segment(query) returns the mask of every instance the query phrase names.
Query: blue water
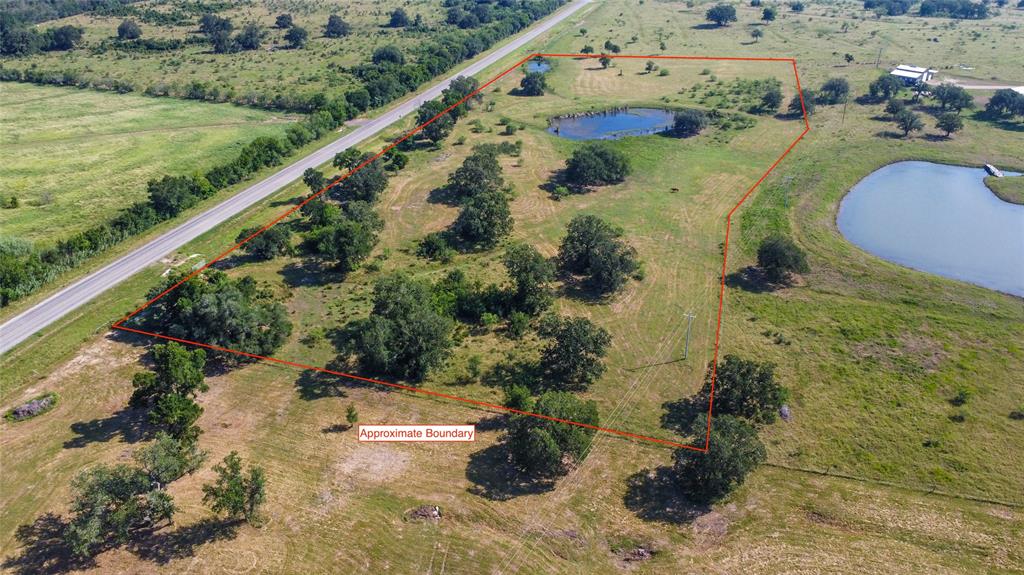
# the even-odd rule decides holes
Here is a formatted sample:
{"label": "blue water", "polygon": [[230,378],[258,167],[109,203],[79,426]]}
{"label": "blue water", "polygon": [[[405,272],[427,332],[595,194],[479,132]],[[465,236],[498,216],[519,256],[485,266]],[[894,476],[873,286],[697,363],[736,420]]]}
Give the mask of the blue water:
{"label": "blue water", "polygon": [[849,241],[868,252],[887,260],[919,270],[1024,297],[1024,207],[1000,200],[984,184],[985,170],[915,161],[891,164],[872,173],[858,183],[841,202],[837,222],[840,231]]}
{"label": "blue water", "polygon": [[526,71],[530,73],[541,72],[539,73],[544,73],[550,70],[551,68],[550,64],[544,60],[534,59],[526,62]]}
{"label": "blue water", "polygon": [[665,131],[671,128],[674,122],[674,113],[667,110],[648,108],[632,108],[584,116],[572,117],[557,117],[551,119],[548,132],[572,140],[616,139],[628,136],[646,135]]}

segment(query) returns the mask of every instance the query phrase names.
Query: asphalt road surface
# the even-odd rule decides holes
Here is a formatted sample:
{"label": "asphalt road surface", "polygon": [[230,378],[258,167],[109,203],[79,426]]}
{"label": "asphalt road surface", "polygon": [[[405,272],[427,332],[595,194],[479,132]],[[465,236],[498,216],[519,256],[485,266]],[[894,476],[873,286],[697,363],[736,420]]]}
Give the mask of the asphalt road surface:
{"label": "asphalt road surface", "polygon": [[438,97],[454,77],[475,75],[550,29],[586,5],[592,0],[577,0],[538,23],[507,44],[482,57],[416,96],[399,104],[340,138],[180,225],[59,291],[0,326],[0,354],[5,353],[37,332],[109,289],[237,214],[301,177],[304,170],[325,163],[336,154],[373,136],[417,109],[424,102]]}

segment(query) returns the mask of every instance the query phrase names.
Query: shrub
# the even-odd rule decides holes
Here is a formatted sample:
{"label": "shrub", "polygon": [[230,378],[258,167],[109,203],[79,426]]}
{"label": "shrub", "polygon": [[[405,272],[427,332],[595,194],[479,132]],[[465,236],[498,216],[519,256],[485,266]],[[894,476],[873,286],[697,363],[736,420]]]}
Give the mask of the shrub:
{"label": "shrub", "polygon": [[47,392],[9,410],[4,416],[7,420],[12,422],[23,421],[43,414],[51,410],[56,406],[59,396],[54,392]]}

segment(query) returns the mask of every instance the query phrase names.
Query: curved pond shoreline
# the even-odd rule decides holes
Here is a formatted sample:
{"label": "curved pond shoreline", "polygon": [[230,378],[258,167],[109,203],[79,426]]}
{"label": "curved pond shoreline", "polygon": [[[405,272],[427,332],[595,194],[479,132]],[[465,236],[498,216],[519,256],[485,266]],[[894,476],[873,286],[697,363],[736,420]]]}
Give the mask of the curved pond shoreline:
{"label": "curved pond shoreline", "polygon": [[1024,207],[1000,200],[984,183],[985,169],[915,161],[901,161],[879,168],[857,183],[840,202],[836,222],[841,234],[853,244],[882,259],[922,271],[983,286],[998,291],[1024,297]]}
{"label": "curved pond shoreline", "polygon": [[673,128],[676,112],[670,109],[647,107],[624,107],[565,114],[549,118],[548,132],[557,136],[576,141],[587,140],[616,139],[631,136],[649,135],[667,131]]}
{"label": "curved pond shoreline", "polygon": [[[988,176],[983,180],[987,188],[1000,199],[1006,202],[1019,205],[1024,205],[1024,175],[1009,176],[1005,175],[1001,178],[997,178],[993,176]],[[1000,186],[993,186],[998,182],[1005,184],[1009,184],[1011,179],[1018,184],[1015,189],[1012,185],[1008,185],[1004,191],[996,188]]]}

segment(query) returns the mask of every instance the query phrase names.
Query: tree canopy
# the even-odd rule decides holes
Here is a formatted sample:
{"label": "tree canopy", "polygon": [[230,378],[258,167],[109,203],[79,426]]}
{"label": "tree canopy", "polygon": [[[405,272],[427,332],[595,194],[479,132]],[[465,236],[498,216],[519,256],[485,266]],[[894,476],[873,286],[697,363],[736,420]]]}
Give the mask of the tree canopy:
{"label": "tree canopy", "polygon": [[[272,354],[286,339],[292,328],[285,309],[268,294],[259,290],[251,276],[236,280],[217,270],[206,270],[204,273],[194,276],[158,300],[147,311],[153,312],[144,319],[162,325],[165,333],[174,337],[264,356]],[[168,285],[173,285],[181,279],[180,274],[168,278]],[[238,355],[231,354],[223,357],[237,362]]]}
{"label": "tree canopy", "polygon": [[706,398],[710,397],[712,381],[714,377],[714,407],[716,414],[726,414],[745,418],[756,423],[771,423],[775,421],[778,413],[788,395],[787,391],[776,382],[773,364],[744,359],[734,355],[726,355],[716,368],[713,363],[709,363],[701,395]]}
{"label": "tree canopy", "polygon": [[818,97],[818,103],[826,105],[832,105],[846,102],[849,92],[849,84],[847,80],[843,78],[831,78],[824,83],[817,93]]}
{"label": "tree canopy", "polygon": [[[722,498],[745,481],[747,475],[766,459],[766,451],[753,427],[741,419],[728,415],[715,415],[712,422],[708,452],[680,449],[674,452],[673,475],[682,494],[695,503],[711,503]],[[692,435],[703,438],[707,429],[707,414],[701,414],[694,422],[690,430]]]}
{"label": "tree canopy", "polygon": [[71,520],[64,531],[64,539],[76,556],[90,557],[110,543],[126,544],[136,532],[170,522],[176,510],[171,495],[154,485],[143,469],[123,464],[112,466],[101,464],[79,474],[72,482]]}
{"label": "tree canopy", "polygon": [[694,109],[684,109],[676,112],[674,117],[673,132],[677,135],[684,137],[689,137],[697,135],[709,125],[709,120],[706,114],[702,110]]}
{"label": "tree canopy", "polygon": [[259,519],[258,511],[266,499],[266,473],[261,467],[250,464],[245,473],[242,469],[242,461],[237,452],[232,450],[219,464],[212,467],[217,476],[215,483],[203,485],[202,489],[204,494],[203,501],[209,504],[212,511],[223,514],[232,519],[243,519],[251,524],[257,523]]}
{"label": "tree canopy", "polygon": [[919,115],[907,109],[903,109],[895,114],[894,121],[905,137],[909,136],[910,132],[915,131],[919,131],[923,129],[924,125]]}
{"label": "tree canopy", "polygon": [[942,110],[950,109],[959,113],[962,109],[974,107],[973,97],[967,90],[962,87],[951,84],[943,84],[931,88],[931,96],[939,102]]}
{"label": "tree canopy", "polygon": [[[371,203],[375,202],[380,194],[386,189],[389,177],[385,167],[385,162],[379,158],[352,172],[345,178],[330,188],[326,194],[333,199],[344,202],[345,201],[357,200]],[[357,166],[373,158],[375,154],[365,153],[352,166]]]}
{"label": "tree canopy", "polygon": [[569,223],[566,236],[561,244],[558,255],[559,267],[563,272],[584,277],[589,287],[603,294],[612,293],[624,286],[629,277],[639,269],[639,263],[634,249],[621,240],[622,230],[593,215],[577,215]]}
{"label": "tree canopy", "polygon": [[789,238],[778,234],[774,234],[765,238],[759,246],[757,255],[759,267],[764,271],[769,281],[780,283],[786,281],[790,273],[806,273],[810,271],[804,251]]}
{"label": "tree canopy", "polygon": [[705,15],[706,20],[713,22],[718,26],[727,26],[728,23],[737,21],[736,11],[734,6],[727,4],[717,4],[707,10]]}
{"label": "tree canopy", "polygon": [[351,29],[350,25],[338,15],[330,15],[324,30],[324,36],[330,38],[340,38],[348,35]]}
{"label": "tree canopy", "polygon": [[[515,415],[510,420],[506,441],[514,464],[522,470],[536,477],[552,477],[562,474],[567,470],[564,464],[566,460],[576,463],[582,461],[589,449],[595,430],[579,426],[547,420],[527,415]],[[594,426],[599,425],[597,405],[592,401],[584,401],[567,392],[549,391],[540,396],[532,407],[533,413]]]}
{"label": "tree canopy", "polygon": [[118,39],[123,40],[133,40],[141,37],[142,33],[141,29],[138,24],[138,23],[130,19],[125,19],[118,26],[117,31]]}
{"label": "tree canopy", "polygon": [[437,367],[448,357],[453,344],[451,339],[452,321],[434,308],[430,286],[420,281],[396,274],[386,276],[378,280],[373,290],[373,309],[369,318],[359,323],[354,343],[356,352],[362,364],[370,371],[418,381],[422,380],[430,369]]}
{"label": "tree canopy", "polygon": [[511,233],[514,223],[510,210],[508,194],[501,190],[489,190],[475,194],[466,201],[451,228],[452,233],[464,243],[479,249],[486,249],[494,247],[504,237]]}
{"label": "tree canopy", "polygon": [[621,152],[605,143],[599,142],[591,142],[583,145],[575,150],[567,161],[566,177],[571,183],[582,186],[604,185],[622,182],[631,172],[630,164],[627,157]]}
{"label": "tree canopy", "polygon": [[903,82],[891,74],[885,73],[869,84],[869,97],[877,101],[882,101],[892,99],[903,87]]}
{"label": "tree canopy", "polygon": [[605,372],[603,359],[611,342],[611,335],[603,328],[582,317],[568,318],[549,316],[542,320],[539,335],[548,341],[541,353],[541,367],[544,373],[543,388],[572,391],[584,391]]}
{"label": "tree canopy", "polygon": [[788,107],[788,112],[792,115],[802,116],[805,109],[808,116],[813,115],[816,107],[815,103],[816,97],[813,91],[805,88],[802,92],[803,97],[802,102],[800,95],[794,95],[790,101]]}
{"label": "tree canopy", "polygon": [[527,96],[542,96],[545,92],[547,86],[546,81],[546,74],[539,72],[528,72],[522,79],[520,83],[520,93]]}
{"label": "tree canopy", "polygon": [[963,128],[963,120],[958,114],[947,112],[942,114],[937,118],[936,127],[944,132],[944,133],[947,138],[953,133],[959,131]]}
{"label": "tree canopy", "polygon": [[352,272],[370,254],[377,241],[377,235],[383,228],[383,221],[368,202],[353,201],[344,203],[341,208],[327,204],[322,209],[312,212],[310,219],[313,227],[306,236],[306,244],[309,249],[326,260],[333,261],[337,270],[343,273]]}
{"label": "tree canopy", "polygon": [[[285,224],[278,224],[270,227],[260,233],[241,246],[244,252],[259,260],[269,260],[281,255],[286,255],[292,252],[290,228]],[[242,229],[234,241],[241,242],[261,230],[257,227]]]}
{"label": "tree canopy", "polygon": [[396,28],[408,26],[410,22],[409,18],[406,12],[403,8],[399,7],[392,11],[389,18],[389,27]]}
{"label": "tree canopy", "polygon": [[554,279],[555,270],[553,264],[545,258],[534,248],[525,244],[517,243],[509,246],[502,261],[514,285],[512,304],[515,309],[530,315],[536,315],[550,307],[553,300],[552,290],[550,284]]}
{"label": "tree canopy", "polygon": [[429,100],[420,107],[417,113],[417,124],[421,125],[425,124],[419,134],[436,144],[447,137],[451,132],[455,125],[455,121],[450,113],[441,114],[448,108],[443,102],[436,100]]}
{"label": "tree canopy", "polygon": [[498,161],[497,153],[490,148],[477,147],[449,177],[446,189],[460,201],[465,201],[481,193],[498,193],[504,184],[503,171]]}

